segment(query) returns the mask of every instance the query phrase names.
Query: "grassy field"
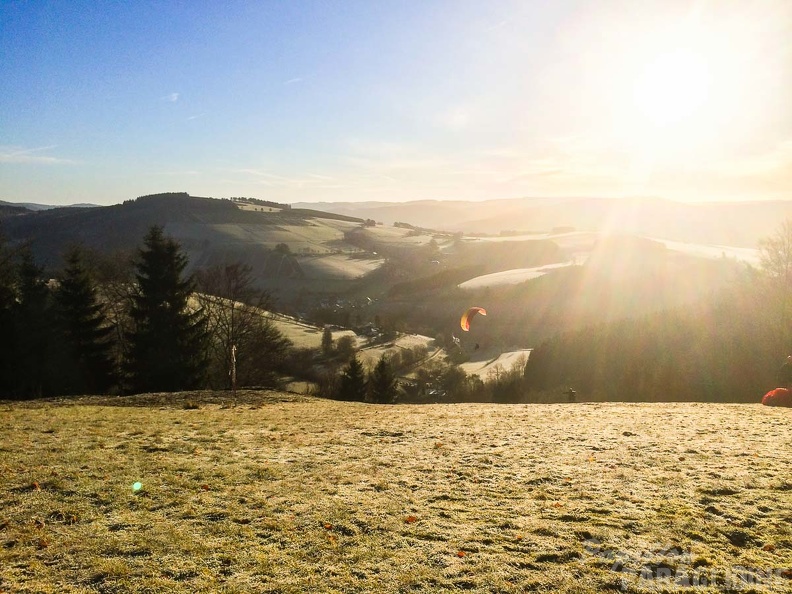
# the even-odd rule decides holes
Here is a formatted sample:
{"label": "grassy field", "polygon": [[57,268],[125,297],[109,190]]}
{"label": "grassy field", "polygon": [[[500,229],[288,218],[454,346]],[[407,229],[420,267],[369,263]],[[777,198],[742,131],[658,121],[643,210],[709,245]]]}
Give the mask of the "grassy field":
{"label": "grassy field", "polygon": [[0,405],[0,592],[527,592],[788,592],[792,586],[792,444],[792,411],[752,405],[681,404],[409,405],[379,406],[318,400],[286,393],[240,392],[236,401],[207,393],[71,400]]}

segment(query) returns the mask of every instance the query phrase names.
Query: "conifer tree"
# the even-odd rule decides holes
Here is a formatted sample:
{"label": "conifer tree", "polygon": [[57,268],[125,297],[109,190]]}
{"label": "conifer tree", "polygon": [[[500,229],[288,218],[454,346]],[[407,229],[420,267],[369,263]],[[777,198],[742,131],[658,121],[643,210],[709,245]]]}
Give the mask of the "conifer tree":
{"label": "conifer tree", "polygon": [[22,252],[17,268],[16,300],[12,308],[14,345],[12,390],[15,395],[23,398],[47,395],[53,392],[52,355],[52,310],[49,290],[43,279],[43,269],[35,263],[31,250],[27,246]]}
{"label": "conifer tree", "polygon": [[132,392],[175,391],[198,387],[201,383],[206,361],[206,324],[202,311],[191,311],[187,304],[194,287],[192,278],[182,278],[188,261],[176,241],[165,237],[161,227],[153,226],[145,237],[143,249],[139,252],[136,267],[137,292],[133,297],[131,316],[134,327],[131,332],[127,365]]}
{"label": "conifer tree", "polygon": [[0,340],[0,394],[12,395],[12,390],[15,383],[16,371],[15,359],[16,353],[16,325],[14,319],[14,312],[16,301],[17,268],[15,262],[15,251],[8,246],[4,235],[0,233],[0,329],[2,329],[2,340]]}
{"label": "conifer tree", "polygon": [[66,394],[106,392],[113,384],[113,365],[110,354],[112,345],[110,339],[114,329],[108,323],[102,307],[98,302],[96,289],[84,263],[84,255],[80,249],[74,247],[66,255],[66,265],[55,296],[59,335],[62,345],[59,355],[60,364],[58,392]]}
{"label": "conifer tree", "polygon": [[372,402],[381,404],[394,402],[397,395],[397,384],[395,374],[390,364],[383,354],[369,377],[369,396]]}
{"label": "conifer tree", "polygon": [[365,373],[362,365],[356,356],[353,356],[342,373],[339,384],[337,396],[339,400],[354,401],[365,401],[367,393],[367,383]]}

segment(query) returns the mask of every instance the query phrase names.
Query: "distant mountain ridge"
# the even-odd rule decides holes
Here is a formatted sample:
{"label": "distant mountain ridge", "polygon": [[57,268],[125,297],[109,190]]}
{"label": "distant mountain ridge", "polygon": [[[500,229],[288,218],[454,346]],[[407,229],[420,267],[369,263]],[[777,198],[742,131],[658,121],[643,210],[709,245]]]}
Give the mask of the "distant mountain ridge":
{"label": "distant mountain ridge", "polygon": [[31,212],[31,210],[27,208],[22,206],[0,201],[0,219],[4,218],[2,217],[12,216],[25,214]]}
{"label": "distant mountain ridge", "polygon": [[0,200],[0,206],[7,206],[18,207],[33,211],[48,210],[58,208],[91,208],[100,206],[101,205],[86,203],[80,203],[65,205],[51,205],[36,203],[17,203]]}
{"label": "distant mountain ridge", "polygon": [[498,234],[504,232],[545,232],[554,228],[567,227],[587,231],[632,233],[678,241],[745,247],[755,247],[759,239],[771,235],[780,222],[792,216],[792,200],[740,202],[685,203],[659,198],[519,198],[476,202],[452,201],[301,203],[293,205],[305,208],[317,208],[327,211],[377,221],[387,225],[400,222],[454,232]]}

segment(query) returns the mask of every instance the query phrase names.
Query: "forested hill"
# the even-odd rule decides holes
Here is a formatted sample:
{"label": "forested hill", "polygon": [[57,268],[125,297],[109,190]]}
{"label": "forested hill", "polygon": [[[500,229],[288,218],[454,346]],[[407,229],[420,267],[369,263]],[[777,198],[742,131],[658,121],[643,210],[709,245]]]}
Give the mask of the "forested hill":
{"label": "forested hill", "polygon": [[64,249],[70,245],[78,243],[103,252],[134,250],[139,246],[141,239],[152,225],[159,225],[179,240],[181,236],[206,246],[229,242],[229,237],[224,232],[231,226],[255,227],[308,226],[312,219],[321,218],[347,221],[357,223],[362,221],[358,218],[307,209],[293,209],[281,204],[280,208],[273,203],[269,206],[255,204],[248,208],[232,200],[190,196],[185,193],[166,193],[140,197],[114,206],[82,208],[56,208],[0,218],[0,228],[11,243],[29,242],[37,262],[44,266],[57,266]]}
{"label": "forested hill", "polygon": [[11,216],[20,215],[25,214],[31,212],[29,209],[23,206],[10,203],[2,201],[0,201],[0,219]]}

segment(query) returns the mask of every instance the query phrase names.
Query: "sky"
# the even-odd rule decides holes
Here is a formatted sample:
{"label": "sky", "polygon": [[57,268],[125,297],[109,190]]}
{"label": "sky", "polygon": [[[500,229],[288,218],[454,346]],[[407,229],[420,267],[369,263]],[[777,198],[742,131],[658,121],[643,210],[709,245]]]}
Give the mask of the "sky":
{"label": "sky", "polygon": [[792,0],[597,0],[312,0],[250,1],[2,1],[0,13],[0,200],[13,202],[114,204],[141,195],[172,191],[215,197],[251,197],[282,202],[473,200],[535,196],[655,196],[684,201],[792,199]]}

